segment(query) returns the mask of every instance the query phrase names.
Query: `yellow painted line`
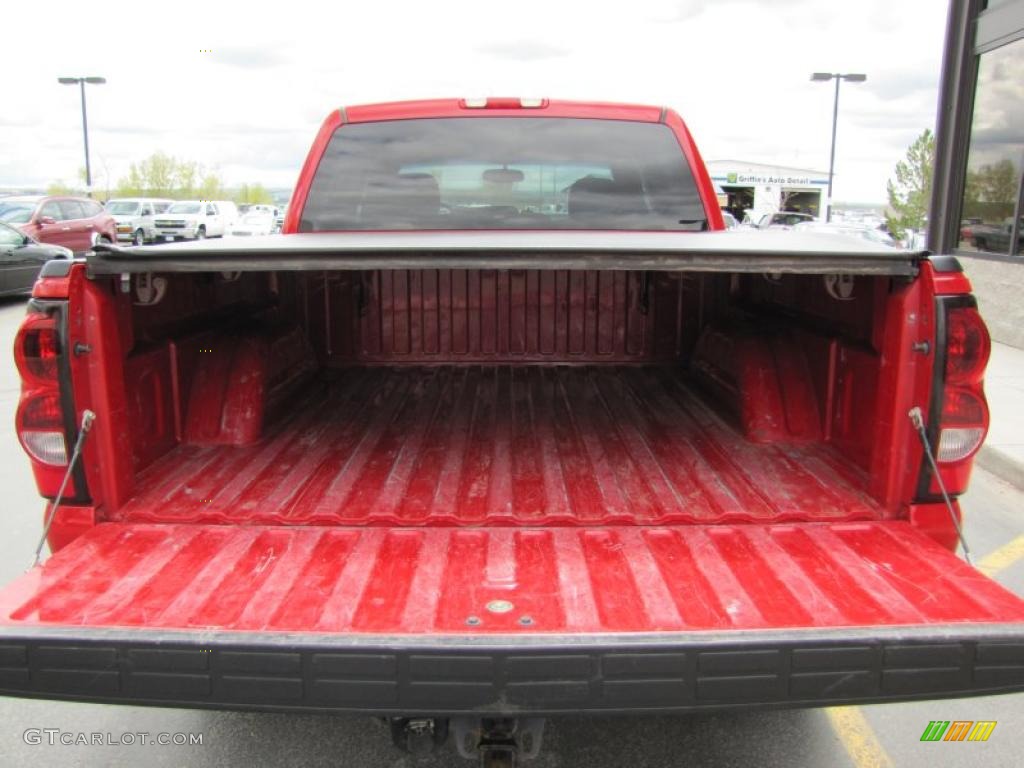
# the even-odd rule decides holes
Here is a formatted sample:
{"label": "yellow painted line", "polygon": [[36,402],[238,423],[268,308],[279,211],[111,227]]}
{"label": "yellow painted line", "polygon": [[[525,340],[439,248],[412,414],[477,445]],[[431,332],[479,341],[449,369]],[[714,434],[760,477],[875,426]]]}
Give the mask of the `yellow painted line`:
{"label": "yellow painted line", "polygon": [[1021,535],[983,558],[977,563],[976,568],[987,575],[991,576],[1004,569],[1009,567],[1019,560],[1024,557],[1024,535]]}
{"label": "yellow painted line", "polygon": [[879,741],[873,729],[867,721],[859,707],[853,706],[830,707],[825,710],[834,731],[842,743],[855,768],[893,768],[894,764]]}

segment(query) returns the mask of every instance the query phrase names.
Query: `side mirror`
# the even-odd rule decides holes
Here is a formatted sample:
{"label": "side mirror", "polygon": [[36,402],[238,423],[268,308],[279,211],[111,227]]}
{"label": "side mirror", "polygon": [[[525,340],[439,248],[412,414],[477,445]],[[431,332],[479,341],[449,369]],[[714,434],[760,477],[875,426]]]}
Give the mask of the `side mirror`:
{"label": "side mirror", "polygon": [[53,217],[47,216],[42,216],[38,218],[38,223],[41,225],[51,225],[56,223],[56,221]]}

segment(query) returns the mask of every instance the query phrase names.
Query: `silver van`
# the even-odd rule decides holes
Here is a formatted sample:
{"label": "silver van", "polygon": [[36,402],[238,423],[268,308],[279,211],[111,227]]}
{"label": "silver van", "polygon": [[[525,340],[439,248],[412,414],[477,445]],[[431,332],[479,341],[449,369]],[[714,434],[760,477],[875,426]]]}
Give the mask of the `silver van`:
{"label": "silver van", "polygon": [[155,216],[164,212],[174,201],[169,199],[149,198],[120,198],[108,200],[104,209],[115,219],[118,242],[128,241],[134,245],[139,245],[156,240],[154,224]]}

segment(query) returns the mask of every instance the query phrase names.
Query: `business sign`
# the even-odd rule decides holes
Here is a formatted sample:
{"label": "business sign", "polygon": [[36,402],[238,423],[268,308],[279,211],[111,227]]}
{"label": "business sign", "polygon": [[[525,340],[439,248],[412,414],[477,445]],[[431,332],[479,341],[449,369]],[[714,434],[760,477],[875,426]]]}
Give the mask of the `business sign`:
{"label": "business sign", "polygon": [[769,175],[743,174],[731,172],[726,175],[727,184],[750,184],[773,185],[800,186],[810,186],[816,184],[822,184],[827,182],[820,180],[815,180],[810,177],[779,176]]}

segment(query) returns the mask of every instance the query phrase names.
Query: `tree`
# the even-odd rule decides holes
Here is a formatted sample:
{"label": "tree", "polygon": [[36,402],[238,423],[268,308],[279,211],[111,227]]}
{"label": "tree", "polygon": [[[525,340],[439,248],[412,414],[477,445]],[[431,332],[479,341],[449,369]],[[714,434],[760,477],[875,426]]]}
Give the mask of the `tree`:
{"label": "tree", "polygon": [[144,182],[144,187],[149,195],[163,197],[171,196],[176,190],[177,160],[173,157],[157,151],[140,164],[140,174]]}
{"label": "tree", "polygon": [[203,177],[195,196],[199,199],[204,200],[223,200],[226,196],[223,183],[219,175],[212,173],[206,173]]}
{"label": "tree", "polygon": [[1018,185],[1018,174],[1011,159],[1004,159],[995,164],[983,166],[978,173],[979,190],[983,199],[989,202],[1004,203],[1008,202],[1012,204],[1017,195]]}
{"label": "tree", "polygon": [[143,178],[141,168],[133,162],[129,168],[127,176],[121,178],[118,182],[115,193],[119,197],[135,197],[144,195],[146,192],[146,180]]}
{"label": "tree", "polygon": [[239,204],[273,204],[273,196],[259,183],[241,185],[234,195],[234,201]]}
{"label": "tree", "polygon": [[1018,192],[1017,183],[1018,175],[1012,160],[1004,159],[994,164],[987,164],[967,171],[965,189],[963,215],[967,217],[975,217],[997,223],[1012,217]]}
{"label": "tree", "polygon": [[888,228],[894,237],[901,239],[908,229],[919,229],[923,227],[927,216],[931,193],[935,153],[935,139],[931,129],[926,129],[913,143],[907,151],[905,159],[898,162],[895,167],[895,179],[890,179],[887,183],[888,200],[891,211],[886,216]]}
{"label": "tree", "polygon": [[177,189],[181,196],[188,198],[197,197],[196,192],[197,180],[203,170],[198,163],[194,161],[178,161],[176,169],[176,181]]}
{"label": "tree", "polygon": [[61,196],[78,194],[76,190],[62,181],[53,181],[46,187],[46,195],[51,196]]}
{"label": "tree", "polygon": [[127,175],[120,180],[117,186],[117,195],[122,197],[149,196],[183,199],[195,198],[208,199],[220,199],[224,197],[222,179],[215,173],[206,171],[201,165],[194,161],[181,160],[158,151],[140,162],[131,164]]}

